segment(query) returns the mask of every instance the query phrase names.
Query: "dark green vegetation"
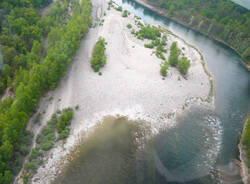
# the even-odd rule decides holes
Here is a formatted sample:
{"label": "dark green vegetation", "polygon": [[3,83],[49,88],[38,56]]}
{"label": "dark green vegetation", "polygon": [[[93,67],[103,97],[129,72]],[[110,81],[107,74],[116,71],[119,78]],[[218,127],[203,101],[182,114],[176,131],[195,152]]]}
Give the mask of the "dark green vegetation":
{"label": "dark green vegetation", "polygon": [[90,60],[91,64],[91,65],[94,71],[97,72],[98,72],[100,68],[104,66],[106,63],[106,58],[105,54],[106,46],[107,43],[106,43],[104,38],[100,37],[96,43],[95,43],[92,53],[91,62]]}
{"label": "dark green vegetation", "polygon": [[[170,48],[170,55],[167,62],[165,55],[164,57],[164,53],[168,53],[165,47],[167,44],[167,37],[164,33],[162,37],[162,31],[160,28],[153,26],[147,25],[143,25],[140,21],[136,21],[139,30],[136,32],[132,30],[131,33],[134,34],[137,38],[142,40],[146,39],[148,40],[152,40],[151,43],[144,44],[144,47],[149,48],[156,48],[155,52],[154,52],[156,56],[164,61],[164,62],[161,63],[160,68],[161,66],[160,73],[163,77],[167,75],[167,70],[169,66],[169,64],[174,67],[177,67],[179,70],[183,75],[187,74],[188,70],[190,66],[190,61],[185,57],[180,58],[182,59],[178,59],[181,52],[177,45],[177,42],[173,42]],[[127,26],[130,30],[132,26]]]}
{"label": "dark green vegetation", "polygon": [[170,51],[169,61],[170,65],[178,68],[179,70],[183,75],[187,74],[188,70],[190,66],[190,61],[185,57],[180,58],[182,59],[178,59],[181,52],[177,45],[177,42],[173,42],[171,46]]}
{"label": "dark green vegetation", "polygon": [[177,42],[173,42],[170,48],[170,51],[169,62],[171,66],[177,66],[178,62],[178,58],[180,54],[180,50],[177,46]]}
{"label": "dark green vegetation", "polygon": [[161,67],[160,71],[161,75],[165,77],[167,75],[167,71],[169,66],[168,62],[164,62],[162,63],[161,63],[160,67]]}
{"label": "dark green vegetation", "polygon": [[127,26],[128,29],[131,29],[132,27],[131,23],[130,25],[129,23]]}
{"label": "dark green vegetation", "polygon": [[[2,93],[7,86],[15,93],[15,98],[2,101],[0,111],[0,184],[6,184],[11,183],[13,177],[18,171],[12,166],[19,161],[20,144],[24,135],[28,118],[35,112],[38,103],[41,96],[48,90],[54,89],[57,85],[61,77],[65,75],[67,66],[71,63],[73,57],[80,43],[81,38],[88,30],[89,25],[91,24],[90,19],[91,5],[89,0],[83,0],[81,5],[76,1],[71,1],[73,13],[72,17],[69,15],[68,8],[70,1],[59,2],[53,7],[49,11],[45,16],[41,17],[39,8],[46,5],[51,1],[37,1],[25,0],[19,1],[9,0],[5,0],[0,2],[0,14],[1,18],[0,37],[1,48],[5,65],[1,72],[0,89]],[[43,149],[48,149],[51,143],[43,145]],[[46,37],[48,42],[48,47],[45,43]]]}
{"label": "dark green vegetation", "polygon": [[121,11],[122,13],[122,8],[123,7],[119,6],[115,9],[118,11]]}
{"label": "dark green vegetation", "polygon": [[129,13],[127,10],[124,10],[122,14],[122,17],[128,17]]}
{"label": "dark green vegetation", "polygon": [[161,29],[157,27],[148,25],[144,26],[139,20],[137,23],[138,28],[139,26],[139,31],[138,31],[134,33],[138,39],[144,40],[145,39],[152,40],[151,43],[145,44],[143,45],[147,48],[152,48],[156,47],[155,55],[159,58],[163,60],[167,60],[166,59],[163,53],[165,53],[168,51],[163,47],[165,47],[167,43],[166,44],[167,39],[166,35],[163,35],[162,37]]}
{"label": "dark green vegetation", "polygon": [[139,24],[140,28],[140,30],[139,31],[135,33],[138,39],[145,40],[143,39],[155,40],[156,40],[156,39],[161,37],[161,30],[158,28],[157,27],[148,25],[144,26],[143,24]]}
{"label": "dark green vegetation", "polygon": [[250,167],[250,116],[249,114],[248,118],[245,123],[245,130],[244,132],[242,141],[243,143],[246,147],[247,154],[248,160],[248,164],[247,162],[249,169]]}
{"label": "dark green vegetation", "polygon": [[36,144],[35,148],[33,148],[29,157],[29,161],[25,164],[24,169],[24,171],[22,177],[24,181],[24,183],[28,183],[30,178],[35,174],[39,166],[43,164],[43,158],[44,154],[54,146],[55,142],[64,139],[68,137],[70,131],[69,126],[73,117],[73,109],[69,108],[68,108],[61,111],[57,111],[57,113],[53,114],[51,118],[43,128],[36,138]]}
{"label": "dark green vegetation", "polygon": [[187,75],[187,72],[190,66],[190,62],[186,57],[182,57],[179,61],[178,59],[178,63],[177,66],[181,73],[185,75],[186,73]]}
{"label": "dark green vegetation", "polygon": [[231,47],[235,49],[235,50],[249,66],[250,64],[250,11],[234,3],[229,0],[146,0],[150,3],[155,6],[166,10],[165,15],[170,18],[184,25],[200,32],[225,43]]}

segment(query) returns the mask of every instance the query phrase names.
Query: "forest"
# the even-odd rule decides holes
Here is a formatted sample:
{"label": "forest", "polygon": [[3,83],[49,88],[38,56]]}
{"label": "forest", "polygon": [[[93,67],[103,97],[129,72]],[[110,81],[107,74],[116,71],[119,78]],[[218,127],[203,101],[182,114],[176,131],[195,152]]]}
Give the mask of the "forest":
{"label": "forest", "polygon": [[239,5],[234,3],[229,0],[146,0],[148,3],[166,10],[165,15],[171,19],[180,23],[197,31],[207,35],[213,38],[222,42],[231,47],[242,57],[243,61],[250,65],[250,11],[244,8]]}
{"label": "forest", "polygon": [[25,146],[22,142],[21,138],[31,134],[25,131],[28,119],[36,110],[39,101],[41,97],[46,91],[54,89],[57,85],[61,77],[65,75],[67,66],[70,64],[75,53],[79,46],[82,37],[86,34],[91,23],[90,15],[91,11],[91,4],[89,0],[82,0],[80,5],[78,0],[70,0],[57,1],[56,5],[50,8],[46,14],[42,16],[41,13],[42,8],[48,5],[53,0],[2,0],[0,3],[0,47],[4,61],[4,65],[0,73],[0,93],[3,94],[7,91],[12,91],[10,97],[3,99],[0,103],[0,184],[6,184],[11,183],[15,174],[17,174],[22,164],[21,157],[27,153]]}

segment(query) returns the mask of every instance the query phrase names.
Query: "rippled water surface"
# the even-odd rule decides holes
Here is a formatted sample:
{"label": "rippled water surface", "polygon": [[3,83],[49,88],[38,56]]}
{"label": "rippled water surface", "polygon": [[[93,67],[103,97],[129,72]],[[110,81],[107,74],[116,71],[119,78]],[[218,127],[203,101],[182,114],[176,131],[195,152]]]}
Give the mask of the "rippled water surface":
{"label": "rippled water surface", "polygon": [[[84,150],[78,156],[56,181],[64,184],[85,183],[91,184],[106,183],[151,183],[164,184],[164,183],[175,184],[183,183],[190,184],[208,184],[219,183],[218,175],[221,175],[220,181],[232,183],[241,183],[238,172],[234,172],[234,161],[238,156],[237,146],[240,136],[244,120],[250,108],[250,73],[242,66],[241,61],[235,52],[221,44],[180,25],[160,16],[153,12],[131,1],[125,0],[115,0],[116,3],[121,5],[147,22],[153,24],[160,24],[165,26],[170,30],[198,48],[203,55],[208,67],[214,78],[215,88],[215,113],[199,107],[193,107],[178,118],[178,123],[176,127],[172,129],[160,132],[157,136],[145,141],[142,138],[140,144],[136,143],[134,133],[143,131],[143,126],[135,126],[136,122],[132,123],[125,119],[111,119],[112,125],[119,129],[107,127],[109,133],[100,131],[97,138],[92,137],[90,146],[86,142],[80,149]],[[127,131],[133,129],[136,127],[135,131]],[[127,127],[121,129],[118,126]]]}

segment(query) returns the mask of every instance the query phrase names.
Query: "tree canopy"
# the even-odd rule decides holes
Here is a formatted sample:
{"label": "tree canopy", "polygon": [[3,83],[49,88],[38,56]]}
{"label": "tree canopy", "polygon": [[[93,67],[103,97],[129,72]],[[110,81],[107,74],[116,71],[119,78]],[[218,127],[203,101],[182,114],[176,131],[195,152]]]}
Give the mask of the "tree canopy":
{"label": "tree canopy", "polygon": [[[15,98],[8,98],[0,102],[0,184],[7,184],[11,182],[13,177],[19,170],[15,168],[21,167],[18,158],[22,150],[19,145],[22,140],[21,138],[25,131],[27,121],[30,115],[34,112],[43,93],[48,90],[55,88],[61,77],[65,75],[66,69],[79,46],[81,37],[85,35],[91,22],[90,20],[91,4],[89,0],[82,0],[80,5],[78,0],[72,2],[73,15],[71,17],[67,8],[69,5],[70,1],[58,1],[55,6],[51,8],[47,14],[41,17],[40,14],[41,8],[47,5],[52,0],[42,0],[38,1],[26,0],[5,0],[0,2],[0,14],[1,18],[0,39],[1,49],[4,61],[4,66],[0,73],[0,93],[8,86],[15,94]],[[49,46],[46,46],[45,40],[46,38]]]}

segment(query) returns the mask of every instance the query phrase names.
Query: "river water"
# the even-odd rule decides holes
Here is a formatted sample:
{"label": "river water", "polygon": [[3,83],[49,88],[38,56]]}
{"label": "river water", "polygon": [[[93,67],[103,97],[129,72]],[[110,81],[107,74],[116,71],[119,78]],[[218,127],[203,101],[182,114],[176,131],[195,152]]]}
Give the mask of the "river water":
{"label": "river water", "polygon": [[[75,162],[66,168],[62,175],[57,178],[56,183],[68,184],[81,183],[95,184],[104,183],[138,183],[177,184],[181,183],[192,184],[242,183],[240,179],[239,174],[235,168],[234,160],[238,158],[238,151],[237,147],[244,121],[250,109],[250,73],[244,68],[238,55],[231,49],[198,33],[160,16],[149,10],[130,0],[113,0],[118,4],[141,18],[146,22],[152,24],[161,24],[185,40],[199,49],[203,55],[209,70],[214,77],[215,99],[215,112],[209,111],[200,107],[193,107],[177,119],[177,126],[170,130],[163,131],[148,141],[140,143],[142,149],[130,149],[137,146],[133,140],[134,136],[129,130],[133,129],[134,124],[125,119],[111,120],[112,128],[107,131],[96,131],[102,141],[98,141],[90,146],[86,143],[80,150],[85,150],[78,158]],[[125,128],[119,129],[119,122],[128,122]],[[135,133],[141,132],[145,132],[145,127],[139,127]],[[120,135],[106,132],[121,131]],[[90,147],[90,151],[86,151],[86,147]],[[131,141],[122,142],[128,139]],[[118,122],[118,126],[113,127]]]}

